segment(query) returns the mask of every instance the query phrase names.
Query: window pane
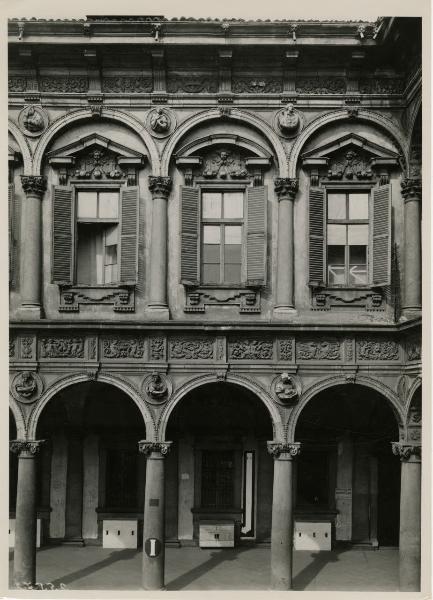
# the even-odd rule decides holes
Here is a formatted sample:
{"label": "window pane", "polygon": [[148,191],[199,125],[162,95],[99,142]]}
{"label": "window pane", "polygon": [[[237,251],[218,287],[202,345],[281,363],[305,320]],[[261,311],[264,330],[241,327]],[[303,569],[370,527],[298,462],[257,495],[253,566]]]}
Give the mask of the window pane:
{"label": "window pane", "polygon": [[79,224],[77,231],[77,283],[83,285],[93,285],[102,283],[102,267],[103,231],[100,227],[93,225]]}
{"label": "window pane", "polygon": [[119,196],[117,192],[99,192],[99,218],[118,218],[118,214]]}
{"label": "window pane", "polygon": [[204,263],[202,269],[202,277],[203,283],[219,283],[220,277],[220,264],[208,264]]}
{"label": "window pane", "polygon": [[346,219],[346,194],[336,193],[328,193],[328,219]]}
{"label": "window pane", "polygon": [[345,246],[333,246],[328,246],[328,281],[330,285],[340,285],[345,284]]}
{"label": "window pane", "polygon": [[204,227],[203,228],[203,242],[206,244],[219,244],[220,242],[220,226],[206,226]]}
{"label": "window pane", "polygon": [[224,283],[239,283],[241,278],[241,264],[225,264],[224,269]]}
{"label": "window pane", "polygon": [[232,263],[241,264],[241,245],[227,244],[224,247],[224,260],[225,264]]}
{"label": "window pane", "polygon": [[78,191],[78,197],[77,216],[79,219],[90,218],[97,218],[97,192]]}
{"label": "window pane", "polygon": [[202,193],[202,214],[203,218],[221,218],[221,193]]}
{"label": "window pane", "polygon": [[328,235],[327,241],[328,245],[346,245],[346,225],[340,225],[330,224],[327,231]]}
{"label": "window pane", "polygon": [[348,225],[348,246],[359,245],[368,245],[368,225]]}
{"label": "window pane", "polygon": [[216,244],[203,244],[203,262],[208,263],[219,264],[220,260],[220,245]]}
{"label": "window pane", "polygon": [[119,226],[116,225],[112,226],[106,227],[105,232],[105,245],[108,246],[113,245],[117,245],[118,241],[118,227]]}
{"label": "window pane", "polygon": [[349,283],[355,285],[363,285],[367,284],[367,246],[358,245],[358,246],[352,245],[349,249]]}
{"label": "window pane", "polygon": [[226,226],[225,229],[225,244],[241,244],[242,228],[241,226]]}
{"label": "window pane", "polygon": [[242,192],[225,192],[224,195],[224,218],[243,218],[243,202],[244,196]]}
{"label": "window pane", "polygon": [[368,219],[368,206],[369,194],[353,193],[349,195],[349,219]]}

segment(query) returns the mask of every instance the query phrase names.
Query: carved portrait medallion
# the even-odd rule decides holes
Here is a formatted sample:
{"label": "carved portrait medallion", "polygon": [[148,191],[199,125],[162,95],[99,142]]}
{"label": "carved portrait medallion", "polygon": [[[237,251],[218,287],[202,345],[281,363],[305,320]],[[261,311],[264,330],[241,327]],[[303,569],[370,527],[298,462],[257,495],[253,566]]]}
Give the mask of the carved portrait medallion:
{"label": "carved portrait medallion", "polygon": [[12,380],[10,389],[13,396],[17,401],[26,404],[34,403],[43,391],[43,382],[39,375],[35,372],[26,370],[19,373]]}
{"label": "carved portrait medallion", "polygon": [[296,109],[295,109],[293,104],[289,103],[284,108],[277,112],[274,118],[274,128],[282,137],[291,138],[299,134],[303,127],[303,115]]}
{"label": "carved portrait medallion", "polygon": [[31,137],[35,137],[39,136],[44,132],[48,125],[49,121],[47,113],[39,106],[35,105],[28,105],[20,113],[18,117],[18,124],[26,136]]}
{"label": "carved portrait medallion", "polygon": [[161,138],[167,137],[173,132],[176,127],[176,117],[170,110],[164,107],[159,107],[151,110],[149,112],[146,119],[146,124],[147,128],[154,137]]}
{"label": "carved portrait medallion", "polygon": [[271,387],[275,400],[280,404],[286,406],[291,406],[297,402],[301,393],[301,385],[298,378],[286,372],[283,372],[273,380]]}
{"label": "carved portrait medallion", "polygon": [[152,404],[160,405],[168,400],[172,391],[172,383],[165,375],[155,370],[142,381],[142,391],[144,394],[146,401]]}

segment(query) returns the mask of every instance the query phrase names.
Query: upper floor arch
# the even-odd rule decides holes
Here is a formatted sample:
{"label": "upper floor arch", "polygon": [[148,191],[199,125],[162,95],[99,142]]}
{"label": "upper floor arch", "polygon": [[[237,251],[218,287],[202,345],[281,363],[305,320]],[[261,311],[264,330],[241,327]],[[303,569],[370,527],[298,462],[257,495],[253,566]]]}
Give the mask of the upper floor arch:
{"label": "upper floor arch", "polygon": [[10,133],[14,139],[18,146],[22,157],[23,165],[23,173],[27,175],[32,173],[32,157],[31,152],[29,146],[25,137],[17,125],[13,121],[9,120],[8,123],[8,128]]}

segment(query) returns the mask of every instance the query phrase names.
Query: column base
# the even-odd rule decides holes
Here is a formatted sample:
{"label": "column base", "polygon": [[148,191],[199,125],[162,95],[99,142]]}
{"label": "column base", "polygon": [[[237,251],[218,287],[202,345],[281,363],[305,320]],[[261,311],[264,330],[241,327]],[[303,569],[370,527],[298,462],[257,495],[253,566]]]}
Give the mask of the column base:
{"label": "column base", "polygon": [[145,310],[145,314],[149,319],[154,320],[170,320],[170,315],[168,307],[166,305],[156,304],[149,304]]}
{"label": "column base", "polygon": [[17,309],[16,316],[18,320],[22,320],[26,321],[37,320],[44,318],[44,314],[43,309],[40,305],[25,305],[23,304]]}
{"label": "column base", "polygon": [[400,320],[406,321],[407,320],[411,320],[417,318],[419,318],[422,314],[422,307],[420,306],[410,306],[406,307],[402,307],[402,314],[400,318]]}
{"label": "column base", "polygon": [[298,314],[295,308],[290,306],[284,305],[276,305],[273,310],[273,318],[280,320],[290,320]]}

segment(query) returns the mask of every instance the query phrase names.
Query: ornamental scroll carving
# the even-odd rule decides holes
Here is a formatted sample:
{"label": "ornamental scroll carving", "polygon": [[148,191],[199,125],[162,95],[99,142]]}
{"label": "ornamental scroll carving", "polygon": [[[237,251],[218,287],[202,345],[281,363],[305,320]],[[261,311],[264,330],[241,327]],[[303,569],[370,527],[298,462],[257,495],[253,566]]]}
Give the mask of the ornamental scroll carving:
{"label": "ornamental scroll carving", "polygon": [[404,90],[404,80],[400,78],[368,78],[359,80],[359,92],[362,94],[401,94]]}
{"label": "ornamental scroll carving", "polygon": [[76,337],[70,338],[42,338],[40,344],[40,350],[41,358],[84,358],[84,338]]}
{"label": "ornamental scroll carving", "polygon": [[282,79],[278,77],[265,77],[261,78],[241,77],[233,78],[232,87],[232,91],[235,93],[248,93],[252,94],[273,93],[281,93],[283,89]]}
{"label": "ornamental scroll carving", "polygon": [[214,355],[214,341],[208,340],[207,339],[197,340],[174,339],[170,341],[170,357],[175,359],[198,360],[206,360],[213,359]]}
{"label": "ornamental scroll carving", "polygon": [[341,360],[341,345],[338,340],[332,339],[333,340],[319,341],[303,341],[296,344],[296,355],[299,360]]}
{"label": "ornamental scroll carving", "polygon": [[24,92],[26,89],[27,85],[27,81],[26,77],[17,76],[13,76],[8,78],[8,88],[9,92]]}
{"label": "ornamental scroll carving", "polygon": [[151,77],[129,77],[121,76],[119,77],[104,77],[102,80],[102,91],[106,93],[148,93],[152,92],[153,86],[153,82]]}
{"label": "ornamental scroll carving", "polygon": [[121,339],[103,339],[103,357],[110,359],[136,359],[143,358],[144,354],[144,340],[139,338]]}
{"label": "ornamental scroll carving", "polygon": [[269,360],[273,358],[273,342],[254,339],[244,339],[242,340],[237,340],[229,341],[228,347],[229,349],[229,359],[236,360]]}
{"label": "ornamental scroll carving", "polygon": [[300,77],[296,79],[296,90],[298,93],[309,94],[342,94],[346,93],[346,80],[342,77]]}
{"label": "ornamental scroll carving", "polygon": [[382,341],[360,340],[357,343],[357,356],[358,360],[398,360],[399,356],[399,345],[394,341]]}
{"label": "ornamental scroll carving", "polygon": [[294,341],[291,339],[286,339],[284,340],[279,340],[278,344],[279,354],[279,359],[283,361],[292,361],[293,357],[293,351]]}
{"label": "ornamental scroll carving", "polygon": [[184,92],[185,93],[216,93],[218,90],[218,78],[215,76],[202,75],[192,76],[174,76],[172,75],[168,77],[167,86],[167,91],[170,93]]}
{"label": "ornamental scroll carving", "polygon": [[88,91],[88,78],[85,76],[46,76],[40,78],[39,83],[41,92],[68,93],[84,93]]}

